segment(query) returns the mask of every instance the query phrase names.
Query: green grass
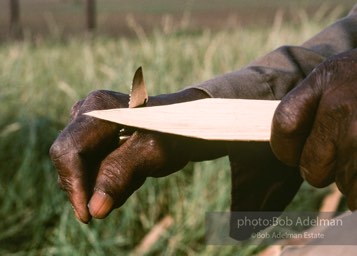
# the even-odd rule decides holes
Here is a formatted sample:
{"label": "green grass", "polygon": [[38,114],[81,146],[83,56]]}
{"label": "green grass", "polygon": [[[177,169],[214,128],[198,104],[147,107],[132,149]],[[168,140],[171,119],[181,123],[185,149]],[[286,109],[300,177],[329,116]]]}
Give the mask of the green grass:
{"label": "green grass", "polygon": [[[96,220],[87,226],[76,221],[65,195],[56,185],[57,176],[48,157],[48,150],[51,144],[68,120],[71,105],[94,89],[109,89],[128,93],[133,73],[138,66],[142,65],[150,94],[155,94],[176,91],[186,86],[241,67],[257,57],[283,44],[299,44],[336,18],[335,14],[309,19],[302,15],[298,26],[276,22],[272,28],[224,30],[219,32],[206,31],[189,34],[174,30],[167,33],[158,30],[151,35],[139,34],[137,39],[114,38],[72,39],[62,43],[51,39],[38,41],[8,42],[0,45],[0,224],[0,255],[125,255],[133,251],[147,233],[166,215],[172,216],[174,222],[164,235],[151,248],[148,254],[181,255],[252,255],[259,249],[254,246],[206,246],[204,242],[204,216],[207,211],[224,211],[229,209],[230,199],[230,173],[227,159],[188,165],[183,171],[162,179],[149,179],[143,187],[129,199],[127,203],[104,220]],[[305,185],[291,207],[300,210],[316,210],[326,190],[318,190]]]}

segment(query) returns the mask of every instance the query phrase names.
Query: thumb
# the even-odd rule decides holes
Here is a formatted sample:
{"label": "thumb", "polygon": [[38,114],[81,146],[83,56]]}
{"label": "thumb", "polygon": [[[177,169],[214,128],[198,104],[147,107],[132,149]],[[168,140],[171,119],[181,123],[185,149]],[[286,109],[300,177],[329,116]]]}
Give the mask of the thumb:
{"label": "thumb", "polygon": [[90,215],[96,218],[105,218],[113,209],[122,205],[132,193],[142,185],[146,179],[146,175],[136,175],[136,165],[139,159],[135,159],[139,152],[132,154],[132,149],[129,145],[129,141],[123,144],[123,145],[106,157],[106,159],[102,162],[96,181],[93,194],[88,205]]}
{"label": "thumb", "polygon": [[278,106],[273,117],[270,143],[273,151],[277,158],[286,164],[292,166],[296,166],[298,165],[305,141],[310,132],[322,93],[321,82],[323,74],[322,75],[321,69],[316,69],[298,86],[295,88],[284,97]]}
{"label": "thumb", "polygon": [[94,189],[94,192],[89,203],[89,210],[91,215],[96,218],[104,218],[115,208],[120,207],[144,182],[147,176],[151,176],[159,170],[163,169],[167,161],[164,147],[158,138],[154,135],[146,133],[135,132],[124,144],[107,156],[101,164]]}

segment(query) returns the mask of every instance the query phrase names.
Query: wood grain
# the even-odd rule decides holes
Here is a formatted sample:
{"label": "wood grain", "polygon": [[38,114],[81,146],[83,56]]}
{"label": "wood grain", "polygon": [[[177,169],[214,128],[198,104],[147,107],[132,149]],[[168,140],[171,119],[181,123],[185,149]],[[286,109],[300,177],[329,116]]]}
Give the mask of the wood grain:
{"label": "wood grain", "polygon": [[93,111],[85,114],[87,115],[127,126],[166,133],[209,140],[244,141],[268,141],[270,137],[271,122],[275,110],[280,101],[256,100],[230,99],[223,99],[212,98],[163,106],[137,108],[128,108],[116,109]]}

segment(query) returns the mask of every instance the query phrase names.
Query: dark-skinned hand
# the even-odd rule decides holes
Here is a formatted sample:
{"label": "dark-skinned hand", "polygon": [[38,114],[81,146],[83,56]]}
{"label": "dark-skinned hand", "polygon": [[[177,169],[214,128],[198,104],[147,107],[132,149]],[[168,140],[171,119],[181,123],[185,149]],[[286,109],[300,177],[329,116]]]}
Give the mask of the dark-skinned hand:
{"label": "dark-skinned hand", "polygon": [[[122,205],[132,193],[142,185],[147,177],[161,177],[181,169],[190,161],[197,161],[215,158],[225,154],[225,144],[221,142],[208,143],[204,141],[190,139],[181,137],[142,131],[135,131],[126,142],[119,146],[119,132],[123,127],[116,124],[89,117],[81,114],[94,110],[128,107],[129,95],[108,91],[99,90],[90,94],[83,100],[74,105],[71,112],[71,121],[54,142],[50,150],[50,155],[58,173],[60,186],[66,191],[74,209],[77,218],[84,223],[88,223],[92,216],[96,218],[105,218],[113,209]],[[148,105],[160,105],[192,100],[208,97],[202,91],[194,89],[188,89],[181,92],[153,97],[149,98]]]}
{"label": "dark-skinned hand", "polygon": [[[225,155],[229,155],[231,163],[232,179],[232,211],[282,211],[291,200],[302,182],[298,172],[278,161],[271,151],[268,143],[207,141],[151,132],[139,131],[134,132],[128,140],[120,146],[119,133],[122,127],[116,124],[89,117],[82,114],[93,110],[128,107],[128,95],[118,93],[110,91],[94,91],[83,100],[75,104],[71,112],[72,120],[61,133],[51,147],[50,154],[53,162],[58,172],[60,186],[66,191],[79,220],[87,224],[92,217],[99,218],[104,218],[114,209],[122,205],[134,191],[142,185],[147,177],[159,177],[168,175],[183,168],[190,161],[200,161],[213,159]],[[202,91],[195,89],[188,89],[175,93],[150,97],[147,105],[161,105],[193,100],[208,97]]]}
{"label": "dark-skinned hand", "polygon": [[312,186],[323,187],[335,182],[342,193],[347,197],[348,205],[351,210],[357,209],[357,92],[357,49],[330,58],[321,64],[299,85],[295,88],[282,100],[275,113],[273,120],[271,140],[271,146],[276,156],[288,165],[299,166],[302,175]]}

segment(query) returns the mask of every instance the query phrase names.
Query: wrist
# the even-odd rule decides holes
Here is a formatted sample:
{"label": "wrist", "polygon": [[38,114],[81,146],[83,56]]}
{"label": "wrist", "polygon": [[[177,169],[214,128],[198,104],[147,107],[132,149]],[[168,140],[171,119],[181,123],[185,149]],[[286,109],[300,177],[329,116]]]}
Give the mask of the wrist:
{"label": "wrist", "polygon": [[209,98],[209,95],[203,91],[199,89],[193,88],[189,88],[175,93],[156,95],[158,96],[153,96],[149,97],[147,104],[147,106],[153,106],[166,105],[197,100],[207,98]]}

